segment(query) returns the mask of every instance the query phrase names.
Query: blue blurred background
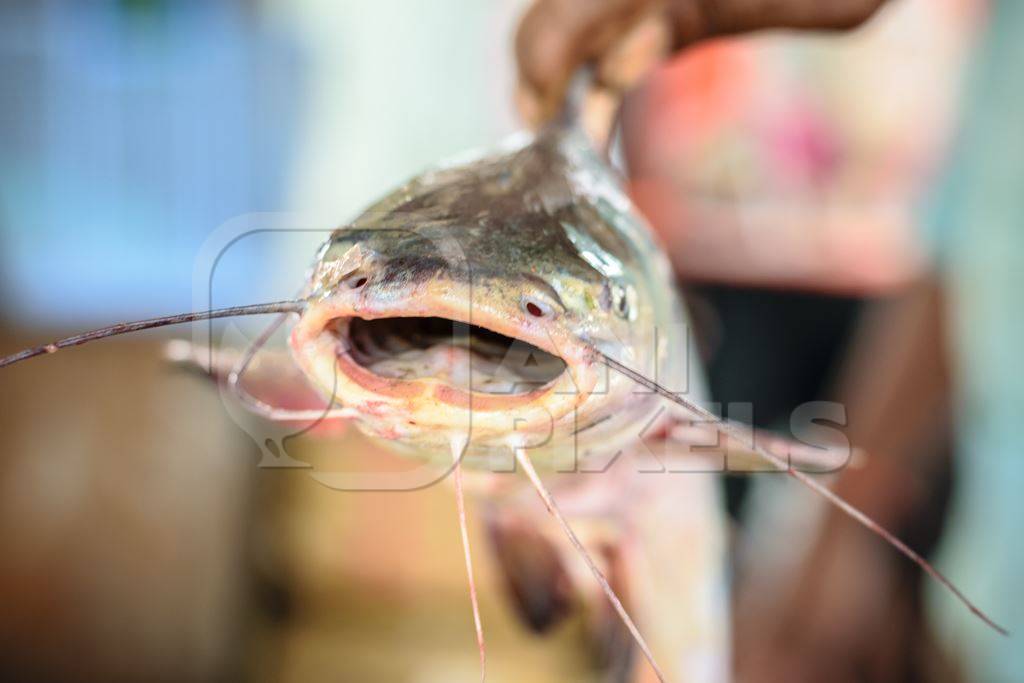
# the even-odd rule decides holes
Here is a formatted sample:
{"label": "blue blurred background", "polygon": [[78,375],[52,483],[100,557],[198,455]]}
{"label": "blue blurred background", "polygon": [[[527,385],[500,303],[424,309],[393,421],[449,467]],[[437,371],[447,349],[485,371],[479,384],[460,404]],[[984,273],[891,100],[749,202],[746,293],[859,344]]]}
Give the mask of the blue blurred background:
{"label": "blue blurred background", "polygon": [[[508,6],[446,1],[444,10],[426,2],[341,3],[232,0],[100,0],[87,2],[19,0],[0,4],[0,287],[5,315],[32,326],[72,326],[190,309],[193,266],[207,236],[229,220],[262,212],[287,212],[294,206],[320,215],[308,228],[326,230],[345,221],[366,201],[424,165],[466,147],[486,143],[512,127],[510,88],[500,89],[511,76],[506,54],[495,58],[494,36],[512,15]],[[218,267],[216,304],[253,302],[296,291],[320,236],[250,239],[241,240]],[[251,227],[265,227],[274,221],[256,218]]]}
{"label": "blue blurred background", "polygon": [[[0,6],[0,189],[0,268],[6,313],[29,324],[66,325],[188,309],[191,305],[191,271],[194,258],[207,233],[237,214],[282,208],[300,119],[304,84],[303,56],[293,36],[267,26],[249,4],[238,2],[140,2],[8,2]],[[253,278],[238,270],[224,280],[226,298],[250,300]],[[250,267],[270,268],[269,255],[253,240],[238,245]]]}

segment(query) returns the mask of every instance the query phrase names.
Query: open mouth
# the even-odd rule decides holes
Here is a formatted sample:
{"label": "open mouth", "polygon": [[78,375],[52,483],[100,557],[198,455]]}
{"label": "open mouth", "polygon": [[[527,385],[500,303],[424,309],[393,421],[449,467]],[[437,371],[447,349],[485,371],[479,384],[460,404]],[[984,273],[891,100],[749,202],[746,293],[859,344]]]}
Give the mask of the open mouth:
{"label": "open mouth", "polygon": [[434,379],[457,388],[480,393],[513,395],[530,393],[555,381],[566,369],[566,361],[523,340],[509,337],[485,328],[440,317],[399,317],[368,319],[348,317],[335,319],[328,328],[344,345],[353,362],[377,376],[388,379],[407,381]]}

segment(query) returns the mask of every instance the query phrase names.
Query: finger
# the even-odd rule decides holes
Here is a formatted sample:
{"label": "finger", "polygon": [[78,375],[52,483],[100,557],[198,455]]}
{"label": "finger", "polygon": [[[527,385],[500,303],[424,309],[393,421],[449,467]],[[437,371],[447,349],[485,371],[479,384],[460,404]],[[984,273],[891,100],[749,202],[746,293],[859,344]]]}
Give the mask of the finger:
{"label": "finger", "polygon": [[568,82],[581,64],[598,59],[630,29],[654,5],[654,0],[537,0],[529,9],[520,24],[515,42],[520,81],[526,89],[534,94],[542,120],[549,120],[560,110]]}
{"label": "finger", "polygon": [[619,40],[611,45],[599,62],[597,73],[599,82],[605,87],[623,92],[633,87],[649,72],[670,54],[673,38],[673,30],[667,16],[660,12],[649,12],[635,23]]}
{"label": "finger", "polygon": [[576,48],[571,19],[565,16],[561,0],[538,0],[532,4],[519,24],[515,40],[515,49],[519,78],[520,113],[531,126],[538,126],[556,113],[551,101],[557,98],[553,93],[563,92],[579,57],[575,54]]}
{"label": "finger", "polygon": [[528,127],[536,129],[544,123],[543,109],[539,94],[532,87],[520,81],[517,85],[515,95],[515,106],[522,120]]}
{"label": "finger", "polygon": [[607,149],[618,109],[621,102],[621,92],[600,86],[592,88],[586,95],[581,114],[581,124],[584,131],[597,149],[602,150]]}
{"label": "finger", "polygon": [[585,130],[598,149],[607,149],[621,102],[627,91],[635,86],[669,54],[673,35],[667,16],[659,12],[650,12],[635,23],[620,39],[609,47],[598,63],[595,86],[583,102],[582,122]]}

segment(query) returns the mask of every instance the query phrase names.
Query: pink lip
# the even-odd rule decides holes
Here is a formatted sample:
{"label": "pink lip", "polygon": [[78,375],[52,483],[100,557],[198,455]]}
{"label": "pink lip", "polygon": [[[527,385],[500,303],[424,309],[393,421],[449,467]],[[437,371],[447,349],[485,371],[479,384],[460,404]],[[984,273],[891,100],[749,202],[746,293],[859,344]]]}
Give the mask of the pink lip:
{"label": "pink lip", "polygon": [[[432,398],[453,407],[485,411],[498,411],[529,404],[552,391],[552,387],[545,387],[527,393],[507,395],[499,395],[470,392],[445,384],[433,385]],[[351,380],[368,391],[393,399],[410,400],[424,396],[429,385],[419,381],[407,381],[382,377],[366,369],[354,361],[346,350],[339,349],[337,356],[337,367]]]}
{"label": "pink lip", "polygon": [[[348,301],[331,301],[312,305],[292,332],[291,345],[300,362],[308,345],[317,343],[330,325],[339,319],[355,317],[370,319],[409,316],[436,316],[473,324],[507,336],[520,339],[562,358],[567,364],[566,372],[575,378],[575,370],[592,365],[593,350],[553,320],[538,321],[522,313],[492,310],[485,305],[475,306],[470,317],[462,301],[436,296],[413,296],[382,305],[367,306],[364,298],[350,297]],[[408,406],[411,410],[418,400],[428,399],[452,408],[485,412],[497,412],[528,406],[533,403],[546,400],[558,389],[558,379],[543,387],[521,394],[493,394],[471,391],[435,381],[394,379],[380,376],[357,363],[342,345],[334,343],[336,369],[353,384],[391,404]],[[580,389],[573,402],[578,405],[587,397],[588,391]]]}

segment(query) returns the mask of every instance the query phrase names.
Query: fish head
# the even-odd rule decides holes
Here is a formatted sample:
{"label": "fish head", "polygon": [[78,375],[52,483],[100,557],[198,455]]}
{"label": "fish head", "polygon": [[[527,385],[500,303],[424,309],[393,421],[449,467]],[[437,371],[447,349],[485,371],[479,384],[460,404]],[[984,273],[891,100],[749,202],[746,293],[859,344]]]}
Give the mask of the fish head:
{"label": "fish head", "polygon": [[607,369],[600,356],[629,338],[638,313],[628,276],[614,254],[598,213],[559,187],[552,163],[536,164],[536,149],[436,171],[416,179],[332,235],[319,254],[310,283],[310,302],[289,340],[298,365],[320,390],[353,413],[358,426],[367,434],[425,454],[445,453],[452,441],[467,441],[469,459],[513,446],[560,442],[622,398],[608,389]]}

